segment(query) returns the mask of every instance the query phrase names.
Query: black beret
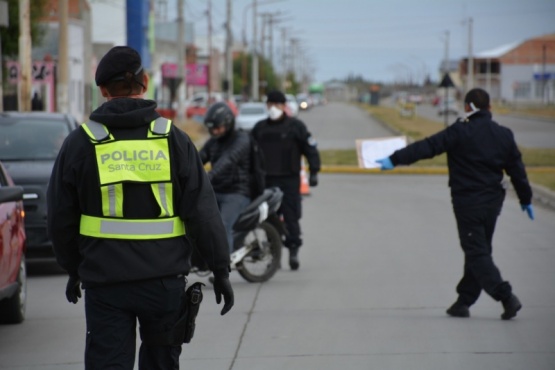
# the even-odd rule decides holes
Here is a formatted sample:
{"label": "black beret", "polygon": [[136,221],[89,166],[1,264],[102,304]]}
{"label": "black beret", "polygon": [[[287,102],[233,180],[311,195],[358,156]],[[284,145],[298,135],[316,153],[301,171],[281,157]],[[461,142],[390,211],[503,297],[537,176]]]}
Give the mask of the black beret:
{"label": "black beret", "polygon": [[111,81],[123,79],[124,75],[129,72],[137,76],[142,70],[142,63],[140,54],[132,48],[127,46],[116,46],[109,50],[101,59],[97,67],[95,77],[96,85],[99,86],[104,85]]}
{"label": "black beret", "polygon": [[283,104],[286,102],[286,98],[284,94],[281,91],[275,90],[270,92],[267,95],[267,103],[279,103]]}

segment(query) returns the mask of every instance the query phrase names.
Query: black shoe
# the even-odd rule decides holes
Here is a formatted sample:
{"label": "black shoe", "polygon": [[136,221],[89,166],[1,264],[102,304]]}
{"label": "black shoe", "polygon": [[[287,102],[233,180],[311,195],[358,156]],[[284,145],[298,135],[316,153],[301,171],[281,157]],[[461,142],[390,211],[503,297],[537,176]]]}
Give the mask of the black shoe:
{"label": "black shoe", "polygon": [[298,257],[298,249],[300,248],[296,247],[294,248],[290,247],[289,250],[289,263],[291,270],[298,270],[300,266],[300,263]]}
{"label": "black shoe", "polygon": [[469,307],[465,305],[458,302],[455,302],[452,306],[447,309],[446,312],[449,315],[453,317],[458,317],[465,318],[470,317]]}
{"label": "black shoe", "polygon": [[501,315],[501,319],[505,320],[509,320],[517,315],[517,313],[522,307],[522,305],[518,298],[513,294],[511,294],[511,296],[507,299],[503,301],[502,302],[502,306],[503,304],[504,311]]}

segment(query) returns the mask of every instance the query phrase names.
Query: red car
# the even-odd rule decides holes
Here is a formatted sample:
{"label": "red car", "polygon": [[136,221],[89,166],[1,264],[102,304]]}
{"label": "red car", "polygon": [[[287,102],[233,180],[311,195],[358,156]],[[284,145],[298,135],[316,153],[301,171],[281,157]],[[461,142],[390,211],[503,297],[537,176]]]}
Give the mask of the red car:
{"label": "red car", "polygon": [[25,319],[26,301],[26,279],[25,246],[24,211],[22,201],[24,192],[22,187],[16,186],[0,162],[0,323],[5,324],[21,323]]}

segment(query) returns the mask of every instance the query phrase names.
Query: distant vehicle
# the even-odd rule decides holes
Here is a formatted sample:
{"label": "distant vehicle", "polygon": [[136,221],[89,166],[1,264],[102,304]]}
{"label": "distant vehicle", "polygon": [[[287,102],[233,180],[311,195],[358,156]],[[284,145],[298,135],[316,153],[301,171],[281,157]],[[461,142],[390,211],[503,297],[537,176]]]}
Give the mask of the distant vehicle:
{"label": "distant vehicle", "polygon": [[223,93],[219,92],[210,92],[210,99],[206,100],[208,95],[206,92],[201,92],[193,95],[193,97],[186,102],[186,118],[193,119],[202,122],[207,109],[212,103],[218,102],[225,101],[231,109],[236,116],[238,112],[237,106],[233,98],[229,100],[225,100]]}
{"label": "distant vehicle", "polygon": [[264,120],[268,117],[268,113],[267,108],[265,103],[257,102],[249,102],[247,103],[243,103],[240,107],[239,112],[236,118],[236,129],[240,129],[250,131],[258,121]]}
{"label": "distant vehicle", "polygon": [[0,323],[5,324],[21,323],[25,319],[26,303],[26,273],[25,250],[24,212],[22,200],[24,191],[22,187],[14,186],[13,181],[0,162],[0,230],[3,230],[0,234]]}
{"label": "distant vehicle", "polygon": [[286,94],[286,104],[289,110],[289,112],[288,112],[290,116],[294,117],[298,116],[299,110],[299,105],[297,102],[296,97],[291,94]]}
{"label": "distant vehicle", "polygon": [[417,104],[421,104],[423,101],[424,100],[422,95],[420,94],[412,94],[408,96],[408,101],[411,103]]}
{"label": "distant vehicle", "polygon": [[313,106],[317,106],[326,104],[326,101],[323,95],[319,93],[313,93],[309,95]]}
{"label": "distant vehicle", "polygon": [[458,115],[459,113],[459,109],[458,104],[455,99],[451,98],[446,98],[448,99],[442,99],[438,104],[439,109],[438,111],[438,115],[442,116],[443,115]]}
{"label": "distant vehicle", "polygon": [[300,109],[303,110],[307,110],[312,106],[312,102],[310,96],[306,94],[300,93],[302,94],[297,94],[296,99]]}
{"label": "distant vehicle", "polygon": [[249,98],[244,95],[240,94],[236,94],[232,96],[238,108],[241,104],[242,104],[249,101],[248,99]]}
{"label": "distant vehicle", "polygon": [[27,259],[44,257],[53,258],[52,244],[47,235],[46,224],[46,192],[54,163],[63,142],[70,132],[79,126],[78,122],[72,117],[66,114],[42,112],[5,112],[0,114],[0,159],[12,177],[15,184],[23,187],[24,193],[23,201],[25,214],[26,252]]}

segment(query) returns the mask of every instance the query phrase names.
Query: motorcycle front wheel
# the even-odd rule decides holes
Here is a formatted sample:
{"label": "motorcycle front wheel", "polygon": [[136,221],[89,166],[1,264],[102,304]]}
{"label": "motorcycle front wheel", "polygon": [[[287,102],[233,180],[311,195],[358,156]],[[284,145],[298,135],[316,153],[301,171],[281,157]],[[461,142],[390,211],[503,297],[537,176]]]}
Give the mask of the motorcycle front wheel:
{"label": "motorcycle front wheel", "polygon": [[247,234],[244,241],[244,245],[249,246],[251,250],[236,266],[239,274],[248,282],[264,282],[270,279],[276,273],[280,266],[282,245],[281,236],[274,226],[267,222],[262,222],[253,230]]}

